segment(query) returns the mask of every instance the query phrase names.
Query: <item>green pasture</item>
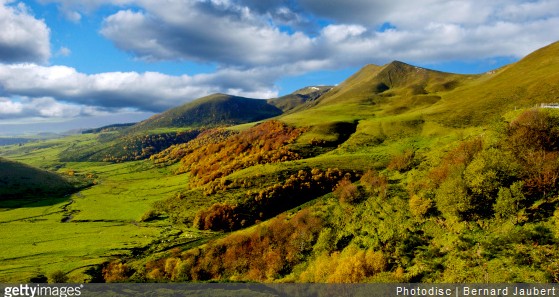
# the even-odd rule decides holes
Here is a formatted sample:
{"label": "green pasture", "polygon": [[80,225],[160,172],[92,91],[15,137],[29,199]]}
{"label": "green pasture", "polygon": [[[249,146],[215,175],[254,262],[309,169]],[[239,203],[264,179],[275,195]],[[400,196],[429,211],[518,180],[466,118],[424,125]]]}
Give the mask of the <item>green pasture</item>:
{"label": "green pasture", "polygon": [[[188,181],[186,175],[174,175],[174,167],[156,168],[148,161],[139,161],[116,164],[83,162],[69,163],[58,162],[59,153],[69,146],[77,144],[84,145],[95,140],[91,135],[80,135],[67,138],[30,143],[23,146],[1,147],[0,154],[5,157],[35,166],[56,169],[58,173],[65,175],[72,171],[75,176],[89,177],[94,181],[95,185],[65,197],[50,197],[45,199],[5,200],[0,202],[0,273],[0,282],[27,282],[30,278],[51,273],[59,270],[67,273],[71,281],[82,282],[90,277],[84,273],[87,269],[117,257],[129,256],[133,248],[147,248],[165,239],[172,228],[165,218],[148,222],[140,222],[142,215],[151,208],[154,202],[168,198],[186,187]],[[197,233],[188,237],[191,240],[208,234]]]}

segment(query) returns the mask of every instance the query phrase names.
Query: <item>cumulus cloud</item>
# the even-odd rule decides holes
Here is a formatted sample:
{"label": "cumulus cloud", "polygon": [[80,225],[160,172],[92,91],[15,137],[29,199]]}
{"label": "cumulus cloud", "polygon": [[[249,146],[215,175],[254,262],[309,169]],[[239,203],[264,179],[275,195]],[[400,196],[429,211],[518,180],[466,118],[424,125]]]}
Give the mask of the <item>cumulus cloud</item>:
{"label": "cumulus cloud", "polygon": [[[73,104],[88,106],[97,106],[112,110],[130,107],[139,110],[157,112],[182,104],[204,95],[220,92],[259,98],[268,98],[277,96],[277,91],[269,87],[285,69],[277,69],[272,73],[267,69],[252,69],[248,70],[228,69],[222,69],[214,73],[206,74],[174,76],[153,72],[140,73],[134,72],[111,72],[95,74],[84,74],[71,67],[63,66],[42,66],[34,64],[20,64],[0,65],[0,88],[5,94],[35,98],[46,97],[53,98]],[[57,112],[47,110],[43,115],[57,116]],[[1,108],[13,110],[15,102]]]}
{"label": "cumulus cloud", "polygon": [[114,42],[118,48],[130,52],[143,59],[150,60],[189,60],[207,62],[216,62],[222,64],[249,67],[290,63],[295,56],[298,60],[311,58],[314,54],[313,42],[311,38],[302,33],[289,34],[267,24],[249,11],[236,6],[230,7],[219,4],[196,2],[181,2],[167,1],[166,5],[153,2],[146,4],[147,12],[128,10],[122,10],[106,18],[100,33]]}
{"label": "cumulus cloud", "polygon": [[[471,1],[426,0],[409,2],[401,0],[387,1],[326,1],[312,0],[257,2],[250,0],[228,1],[171,1],[158,2],[137,0],[138,10],[122,10],[106,18],[101,33],[121,49],[147,60],[190,60],[217,63],[225,67],[277,67],[311,59],[322,61],[321,65],[329,65],[330,69],[401,59],[410,62],[427,63],[505,56],[520,57],[559,38],[559,31],[553,30],[559,21],[559,3],[544,0],[527,2],[519,0]],[[308,15],[329,19],[333,22],[313,34],[304,31],[280,30],[269,12],[282,11],[296,19]],[[377,30],[379,26],[389,22],[393,28],[381,32]]]}
{"label": "cumulus cloud", "polygon": [[0,121],[2,121],[19,118],[32,119],[52,119],[50,118],[69,119],[84,116],[98,116],[110,114],[109,112],[99,107],[80,105],[60,102],[53,98],[49,97],[32,98],[26,97],[17,97],[13,98],[0,98]]}
{"label": "cumulus cloud", "polygon": [[[100,33],[114,43],[116,47],[146,61],[193,61],[214,63],[223,68],[237,68],[280,67],[309,60],[320,61],[320,65],[333,69],[372,63],[384,63],[395,58],[414,63],[434,63],[452,60],[481,59],[503,56],[520,57],[559,38],[559,31],[553,30],[559,21],[559,2],[551,0],[474,0],[470,1],[448,0],[389,1],[379,0],[329,1],[315,0],[277,0],[267,1],[245,0],[168,0],[160,1],[138,0],[40,0],[58,4],[62,11],[85,13],[103,5],[115,5],[123,8],[105,18]],[[390,29],[382,31],[377,30],[384,24],[390,24]],[[325,26],[317,20],[327,20],[330,24]],[[312,71],[322,69],[306,69]]]}
{"label": "cumulus cloud", "polygon": [[20,114],[23,110],[23,106],[24,105],[19,102],[14,102],[6,98],[1,98],[0,96],[0,118],[2,118],[2,116],[9,115],[15,115]]}
{"label": "cumulus cloud", "polygon": [[36,19],[31,13],[25,4],[6,0],[0,0],[0,39],[0,62],[8,63],[21,62],[35,62],[44,63],[50,58],[50,32],[44,21]]}

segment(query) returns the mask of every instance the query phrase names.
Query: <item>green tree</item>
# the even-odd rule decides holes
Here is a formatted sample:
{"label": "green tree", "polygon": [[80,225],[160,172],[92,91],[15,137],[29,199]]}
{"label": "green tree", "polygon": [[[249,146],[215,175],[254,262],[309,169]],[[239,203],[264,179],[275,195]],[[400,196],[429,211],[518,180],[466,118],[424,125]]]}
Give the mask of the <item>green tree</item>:
{"label": "green tree", "polygon": [[518,166],[514,159],[508,154],[496,148],[490,148],[479,153],[466,168],[464,174],[464,178],[468,187],[473,194],[483,196],[488,199],[492,199],[498,191],[500,187],[508,185],[516,177],[516,173],[518,170]]}
{"label": "green tree", "polygon": [[444,181],[436,191],[435,196],[437,208],[440,210],[444,217],[449,218],[456,217],[462,219],[471,211],[475,208],[472,197],[468,194],[466,184],[462,178],[461,174],[459,172],[455,172]]}

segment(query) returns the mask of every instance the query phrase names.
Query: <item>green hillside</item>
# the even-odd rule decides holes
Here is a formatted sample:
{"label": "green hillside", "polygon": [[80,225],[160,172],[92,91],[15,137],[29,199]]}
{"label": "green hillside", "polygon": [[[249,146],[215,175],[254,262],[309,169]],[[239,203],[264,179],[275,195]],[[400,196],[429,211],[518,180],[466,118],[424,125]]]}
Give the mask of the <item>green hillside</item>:
{"label": "green hillside", "polygon": [[516,108],[528,108],[540,103],[550,103],[559,101],[559,87],[557,83],[559,79],[559,43],[556,42],[529,55],[517,62],[500,69],[483,74],[474,81],[443,96],[443,100],[433,107],[432,112],[440,114],[434,118],[448,125],[466,125],[470,124],[477,125],[498,118],[500,112]]}
{"label": "green hillside", "polygon": [[281,110],[264,100],[247,98],[222,94],[213,94],[156,115],[131,127],[128,133],[137,133],[143,131],[147,131],[159,128],[180,127],[199,127],[216,126],[238,124],[256,121],[276,116],[282,113]]}
{"label": "green hillside", "polygon": [[74,184],[67,179],[57,174],[3,158],[0,158],[0,200],[28,198],[37,198],[53,196],[62,196],[70,193],[75,190]]}

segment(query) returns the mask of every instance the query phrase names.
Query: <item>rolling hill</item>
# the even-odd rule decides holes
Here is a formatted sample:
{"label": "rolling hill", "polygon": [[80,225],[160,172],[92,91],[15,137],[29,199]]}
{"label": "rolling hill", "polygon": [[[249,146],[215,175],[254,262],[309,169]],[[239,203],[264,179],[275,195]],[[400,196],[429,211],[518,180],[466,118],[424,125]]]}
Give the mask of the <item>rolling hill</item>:
{"label": "rolling hill", "polygon": [[76,189],[72,182],[57,174],[3,158],[0,158],[0,200],[19,198],[39,198],[53,196],[61,196],[70,193]]}
{"label": "rolling hill", "polygon": [[516,108],[528,108],[541,103],[550,103],[559,101],[559,42],[556,42],[534,52],[517,62],[496,70],[481,75],[469,83],[443,96],[443,100],[434,106],[432,111],[441,115],[435,118],[446,124],[455,126],[466,125],[477,125],[498,119],[499,113]]}
{"label": "rolling hill", "polygon": [[273,117],[281,114],[283,112],[278,108],[269,104],[266,100],[246,98],[242,97],[222,94],[213,94],[153,116],[152,117],[133,126],[126,132],[131,133],[138,133],[143,131],[147,131],[159,128],[182,127],[188,127],[192,128],[216,126],[231,125],[251,122]]}

